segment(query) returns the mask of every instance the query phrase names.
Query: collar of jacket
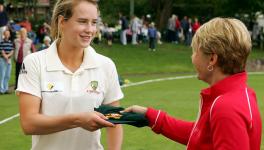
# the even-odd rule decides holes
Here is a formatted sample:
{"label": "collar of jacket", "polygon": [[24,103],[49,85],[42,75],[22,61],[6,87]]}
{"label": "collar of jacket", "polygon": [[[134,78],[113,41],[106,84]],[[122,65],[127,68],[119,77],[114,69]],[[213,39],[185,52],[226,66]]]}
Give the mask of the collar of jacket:
{"label": "collar of jacket", "polygon": [[221,95],[225,93],[232,92],[232,91],[237,89],[244,88],[246,85],[247,77],[247,73],[245,72],[241,72],[227,77],[222,80],[219,81],[210,87],[202,90],[201,93],[200,93],[203,99],[203,100],[208,101],[213,101],[216,97]]}

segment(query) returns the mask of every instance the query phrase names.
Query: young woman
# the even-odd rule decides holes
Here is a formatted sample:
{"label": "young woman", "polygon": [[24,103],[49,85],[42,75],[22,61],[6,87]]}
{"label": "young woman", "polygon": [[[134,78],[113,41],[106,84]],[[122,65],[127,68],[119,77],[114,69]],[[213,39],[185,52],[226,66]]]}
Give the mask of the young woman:
{"label": "young woman", "polygon": [[117,150],[121,149],[122,137],[122,126],[116,125],[104,120],[107,119],[101,114],[94,111],[94,108],[103,104],[119,106],[119,100],[124,96],[119,86],[117,72],[114,63],[108,58],[96,53],[90,44],[96,32],[96,28],[98,13],[98,7],[95,0],[58,0],[55,6],[52,19],[52,35],[55,40],[48,49],[34,53],[25,58],[20,73],[17,91],[19,96],[21,125],[25,133],[32,136],[32,150],[102,150],[103,148],[100,142],[100,128],[107,127],[108,150]]}
{"label": "young woman", "polygon": [[247,58],[251,50],[251,42],[250,35],[245,26],[242,22],[236,19],[226,18],[215,18],[201,26],[194,36],[192,43],[193,52],[192,59],[193,64],[197,71],[198,79],[210,84],[208,88],[201,90],[201,99],[200,112],[199,116],[195,122],[190,122],[181,120],[174,118],[159,110],[137,106],[128,107],[125,111],[132,112],[143,113],[149,121],[149,125],[155,133],[161,134],[173,140],[186,145],[188,150],[218,150],[222,149],[229,150],[259,150],[261,142],[261,131],[262,125],[257,103],[255,92],[246,85],[247,75],[245,69]]}
{"label": "young woman", "polygon": [[17,87],[18,82],[18,78],[22,65],[22,63],[25,57],[30,54],[36,51],[32,40],[28,38],[27,31],[25,28],[21,28],[19,31],[19,34],[18,39],[17,37],[14,41],[15,50],[14,48],[14,59],[16,64],[15,77],[16,80],[15,85],[15,90]]}

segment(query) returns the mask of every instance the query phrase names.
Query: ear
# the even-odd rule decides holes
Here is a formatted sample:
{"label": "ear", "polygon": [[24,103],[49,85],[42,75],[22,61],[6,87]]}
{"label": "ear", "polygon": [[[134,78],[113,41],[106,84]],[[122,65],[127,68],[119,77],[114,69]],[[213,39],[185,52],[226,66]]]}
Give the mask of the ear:
{"label": "ear", "polygon": [[212,65],[216,65],[216,64],[218,60],[218,55],[214,53],[213,52],[210,56],[209,64]]}
{"label": "ear", "polygon": [[60,15],[58,17],[58,28],[63,28],[63,27],[65,20],[64,16]]}

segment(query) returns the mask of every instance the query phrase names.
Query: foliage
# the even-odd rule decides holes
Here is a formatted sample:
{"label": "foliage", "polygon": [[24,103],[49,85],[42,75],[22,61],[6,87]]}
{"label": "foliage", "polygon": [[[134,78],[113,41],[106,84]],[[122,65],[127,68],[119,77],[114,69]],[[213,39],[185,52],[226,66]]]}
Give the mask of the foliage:
{"label": "foliage", "polygon": [[[140,17],[147,14],[151,14],[151,21],[155,21],[157,28],[161,30],[166,29],[167,21],[171,14],[177,14],[181,18],[186,15],[192,17],[196,17],[200,18],[203,22],[208,20],[213,17],[217,16],[221,16],[234,17],[235,15],[248,14],[251,20],[255,19],[254,18],[254,14],[259,11],[264,11],[264,0],[134,0],[135,6],[134,11],[136,16]],[[110,26],[114,26],[117,22],[119,18],[118,13],[121,12],[129,18],[130,6],[130,0],[100,0],[99,4],[103,21],[107,22]],[[15,5],[19,3],[25,5],[25,9],[35,8],[37,0],[9,0]],[[50,0],[51,5],[49,10],[52,11],[53,6],[57,0]]]}
{"label": "foliage", "polygon": [[[180,18],[186,15],[191,17],[195,17],[201,18],[203,22],[213,17],[218,16],[234,17],[237,14],[247,14],[251,16],[249,17],[254,17],[254,15],[258,10],[263,12],[264,8],[264,0],[135,0],[135,15],[140,16],[150,14],[153,16],[152,20],[155,21],[159,29],[163,29],[166,27],[167,21],[171,14],[176,14],[180,16]],[[122,12],[127,15],[129,15],[129,0],[100,0],[100,6],[102,11],[103,17],[107,22],[116,23],[118,16],[118,12]],[[111,9],[114,7],[116,9]]]}
{"label": "foliage", "polygon": [[[128,18],[130,18],[130,0],[100,0],[99,3],[100,10],[101,12],[101,16],[105,22],[106,22],[111,26],[113,26],[118,23],[119,17],[119,15],[118,15],[120,12]],[[135,15],[136,15],[139,17],[141,17],[143,15],[145,15],[151,11],[149,6],[146,0],[136,0],[134,1],[135,9],[134,7]]]}

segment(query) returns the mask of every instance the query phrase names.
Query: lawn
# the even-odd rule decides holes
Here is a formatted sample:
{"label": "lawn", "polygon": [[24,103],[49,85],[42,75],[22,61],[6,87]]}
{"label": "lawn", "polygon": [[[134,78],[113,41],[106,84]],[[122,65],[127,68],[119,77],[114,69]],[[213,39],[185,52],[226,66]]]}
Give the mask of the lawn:
{"label": "lawn", "polygon": [[[93,46],[96,50],[99,53],[109,57],[114,61],[117,67],[119,74],[123,77],[132,80],[140,78],[141,79],[146,79],[150,77],[148,76],[154,77],[158,77],[160,73],[162,75],[166,74],[169,76],[177,74],[193,74],[194,70],[191,61],[191,56],[192,52],[191,48],[180,44],[178,45],[165,43],[161,45],[157,45],[157,52],[152,52],[148,51],[148,44],[134,45],[130,45],[124,46],[119,44],[115,44],[111,46],[108,46],[104,44],[93,44]],[[249,58],[250,60],[255,59],[264,58],[264,50],[255,49],[254,48]],[[11,84],[14,84],[14,69],[12,71]],[[14,68],[14,63],[12,67]]]}
{"label": "lawn", "polygon": [[[114,45],[111,47],[104,45],[95,45],[98,52],[112,58],[115,62],[120,75],[134,82],[153,79],[188,75],[194,72],[190,59],[191,49],[181,45],[165,44],[158,47],[156,52],[149,52],[146,45],[128,46]],[[195,78],[188,78],[186,79],[182,79],[149,83],[141,85],[128,87],[122,89],[126,97],[122,101],[122,106],[126,107],[135,104],[153,107],[167,111],[170,114],[177,117],[189,120],[195,120],[197,115],[198,109],[199,93],[200,89],[208,86]],[[124,137],[123,150],[170,150],[174,149],[179,150],[185,149],[185,146],[178,144],[152,132],[148,127],[140,128],[124,125]],[[0,125],[0,150],[26,150],[30,149],[31,141],[31,137],[23,135],[19,125],[19,117],[4,124]],[[0,121],[6,118],[18,113],[18,103],[15,95],[0,95]],[[263,117],[264,115],[264,96],[263,89],[264,77],[262,73],[258,75],[249,75],[249,85],[255,89],[257,94],[260,109]],[[254,50],[249,59],[264,58],[264,51]],[[105,145],[105,132],[103,129],[102,143]],[[264,145],[262,141],[262,149],[264,150]]]}

